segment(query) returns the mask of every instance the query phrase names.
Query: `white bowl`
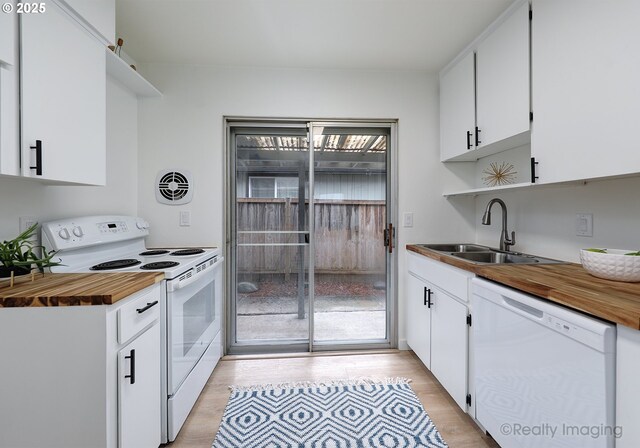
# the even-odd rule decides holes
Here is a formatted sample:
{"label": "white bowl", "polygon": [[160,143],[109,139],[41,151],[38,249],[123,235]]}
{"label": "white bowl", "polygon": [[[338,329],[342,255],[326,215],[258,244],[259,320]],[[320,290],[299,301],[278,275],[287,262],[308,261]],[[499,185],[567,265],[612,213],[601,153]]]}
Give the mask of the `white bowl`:
{"label": "white bowl", "polygon": [[605,279],[627,282],[640,282],[640,256],[623,255],[625,254],[638,251],[636,250],[626,250],[606,249],[606,253],[588,251],[583,249],[580,253],[580,257],[582,265],[587,272],[594,276]]}

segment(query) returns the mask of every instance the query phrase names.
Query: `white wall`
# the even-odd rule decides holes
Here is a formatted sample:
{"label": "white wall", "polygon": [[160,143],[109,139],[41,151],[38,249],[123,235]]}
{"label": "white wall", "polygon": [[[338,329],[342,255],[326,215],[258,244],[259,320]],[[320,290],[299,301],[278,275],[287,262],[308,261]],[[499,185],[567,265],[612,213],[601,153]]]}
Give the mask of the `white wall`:
{"label": "white wall", "polygon": [[[640,189],[640,178],[623,178],[625,179],[595,181],[582,185],[574,185],[550,187],[539,187],[525,191],[519,190],[500,194],[479,196],[476,201],[477,242],[497,247],[501,225],[501,212],[496,204],[492,210],[492,226],[484,226],[480,224],[482,215],[489,200],[494,197],[499,197],[504,200],[508,208],[509,231],[516,230],[517,244],[514,250],[571,261],[579,262],[579,249],[591,247],[602,247],[640,250],[640,197],[637,193]],[[593,237],[576,236],[576,213],[593,213]]]}
{"label": "white wall", "polygon": [[19,216],[35,217],[39,222],[60,218],[92,214],[137,214],[137,99],[134,95],[107,77],[107,185],[103,187],[59,186],[47,186],[35,180],[24,180],[17,178],[0,178],[0,239],[14,238],[19,232]]}
{"label": "white wall", "polygon": [[[145,76],[164,93],[163,99],[146,99],[140,103],[139,124],[139,214],[152,222],[150,245],[223,245],[224,175],[223,116],[327,118],[380,118],[399,119],[399,209],[401,213],[412,210],[415,214],[413,229],[398,228],[398,246],[402,248],[408,242],[467,240],[473,239],[473,200],[467,200],[464,209],[442,198],[442,185],[459,183],[453,174],[439,163],[439,131],[437,77],[418,72],[389,72],[194,67],[152,64],[143,67]],[[190,169],[194,175],[195,190],[192,203],[184,206],[169,206],[156,203],[153,186],[157,171],[166,168]],[[404,341],[402,300],[403,294],[404,250],[399,250],[400,339]],[[190,210],[192,214],[192,227],[179,227],[179,210]]]}

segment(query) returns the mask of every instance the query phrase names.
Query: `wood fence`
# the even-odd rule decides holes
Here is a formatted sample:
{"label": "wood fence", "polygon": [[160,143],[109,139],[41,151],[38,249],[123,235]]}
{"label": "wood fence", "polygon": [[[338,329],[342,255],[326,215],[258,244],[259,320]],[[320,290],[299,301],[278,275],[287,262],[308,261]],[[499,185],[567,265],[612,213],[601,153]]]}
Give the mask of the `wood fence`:
{"label": "wood fence", "polygon": [[[318,274],[377,274],[385,272],[385,249],[383,243],[383,233],[386,222],[386,210],[385,201],[363,200],[317,200],[314,207],[315,235],[315,269]],[[298,274],[300,257],[308,260],[308,246],[300,245],[304,243],[304,234],[295,232],[308,229],[307,225],[299,226],[299,205],[297,199],[273,199],[239,198],[237,202],[237,223],[238,235],[237,268],[239,274],[291,274]],[[308,221],[308,203],[306,203],[304,221]]]}

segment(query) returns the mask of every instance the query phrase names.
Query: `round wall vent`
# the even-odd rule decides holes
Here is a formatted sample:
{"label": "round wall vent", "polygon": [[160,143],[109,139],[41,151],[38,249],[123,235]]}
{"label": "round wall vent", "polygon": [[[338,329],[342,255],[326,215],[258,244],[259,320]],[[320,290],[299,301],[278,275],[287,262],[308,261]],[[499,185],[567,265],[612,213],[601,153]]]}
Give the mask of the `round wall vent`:
{"label": "round wall vent", "polygon": [[156,177],[156,198],[159,203],[171,205],[180,205],[189,203],[192,199],[193,193],[193,180],[190,172],[185,170],[161,170]]}

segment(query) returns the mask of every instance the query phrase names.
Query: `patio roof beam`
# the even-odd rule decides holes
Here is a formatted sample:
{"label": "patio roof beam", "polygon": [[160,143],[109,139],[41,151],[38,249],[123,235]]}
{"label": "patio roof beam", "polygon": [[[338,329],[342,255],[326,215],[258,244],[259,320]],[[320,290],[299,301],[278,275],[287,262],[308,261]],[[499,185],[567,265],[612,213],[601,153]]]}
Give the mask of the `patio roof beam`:
{"label": "patio roof beam", "polygon": [[[307,156],[306,152],[296,151],[284,151],[280,152],[276,155],[272,152],[254,149],[237,149],[237,159],[249,162],[257,162],[262,161],[269,162],[296,161],[305,160]],[[384,163],[386,159],[386,153],[379,153],[346,152],[338,151],[332,151],[330,152],[320,152],[314,155],[315,162],[344,162],[359,163],[363,162],[380,163]]]}
{"label": "patio roof beam", "polygon": [[361,152],[366,152],[370,150],[378,140],[379,138],[379,136],[369,136],[369,140],[365,146],[361,149]]}

